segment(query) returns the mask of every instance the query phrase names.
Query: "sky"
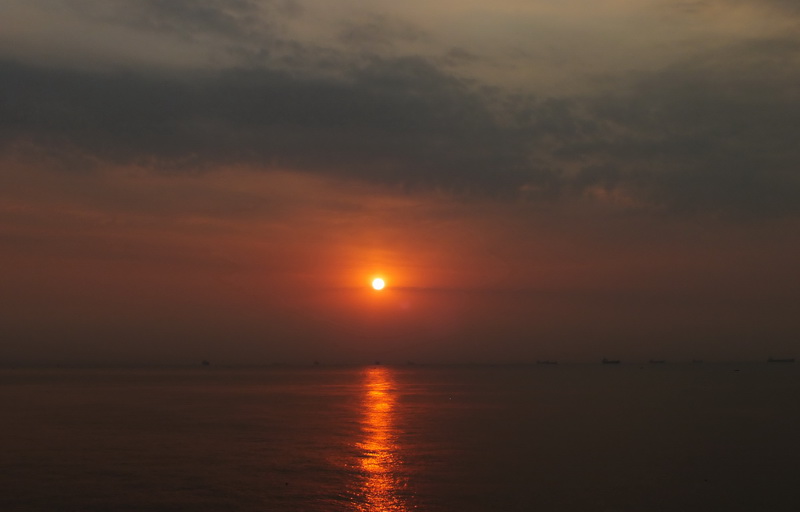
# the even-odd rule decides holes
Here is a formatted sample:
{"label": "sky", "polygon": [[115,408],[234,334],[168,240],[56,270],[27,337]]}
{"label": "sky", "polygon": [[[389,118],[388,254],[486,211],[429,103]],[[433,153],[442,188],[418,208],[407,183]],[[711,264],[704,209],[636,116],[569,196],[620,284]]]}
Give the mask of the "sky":
{"label": "sky", "polygon": [[[510,362],[668,359],[747,360],[800,355],[800,6],[793,0],[406,0],[3,0],[0,11],[0,364],[193,364],[203,359],[222,364],[389,362]],[[379,293],[368,286],[377,275],[388,283]]]}

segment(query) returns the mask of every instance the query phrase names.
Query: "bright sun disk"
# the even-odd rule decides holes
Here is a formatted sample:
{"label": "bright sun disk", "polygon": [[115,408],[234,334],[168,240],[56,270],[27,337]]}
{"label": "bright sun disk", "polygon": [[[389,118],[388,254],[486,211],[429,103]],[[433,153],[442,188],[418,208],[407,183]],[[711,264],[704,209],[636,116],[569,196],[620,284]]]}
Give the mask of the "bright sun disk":
{"label": "bright sun disk", "polygon": [[383,279],[379,278],[375,278],[372,282],[372,285],[373,289],[377,290],[381,290],[385,287],[385,283]]}

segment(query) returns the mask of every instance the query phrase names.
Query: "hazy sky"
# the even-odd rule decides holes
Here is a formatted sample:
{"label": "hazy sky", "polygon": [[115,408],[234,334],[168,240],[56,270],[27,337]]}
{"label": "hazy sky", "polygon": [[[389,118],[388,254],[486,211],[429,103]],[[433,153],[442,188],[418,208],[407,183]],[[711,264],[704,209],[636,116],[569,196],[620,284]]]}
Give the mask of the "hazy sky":
{"label": "hazy sky", "polygon": [[[543,359],[595,361],[604,356],[628,359],[761,359],[800,353],[800,4],[793,0],[408,0],[2,0],[0,15],[0,363],[194,363],[204,358],[223,363],[414,361],[522,362]],[[369,281],[380,274],[389,284],[383,292],[370,291]]]}

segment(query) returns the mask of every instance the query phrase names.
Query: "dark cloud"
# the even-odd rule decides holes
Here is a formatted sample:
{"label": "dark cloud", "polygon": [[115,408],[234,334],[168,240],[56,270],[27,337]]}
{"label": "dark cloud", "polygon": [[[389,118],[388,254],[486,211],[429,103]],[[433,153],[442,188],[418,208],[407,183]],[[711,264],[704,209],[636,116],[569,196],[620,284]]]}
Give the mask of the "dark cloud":
{"label": "dark cloud", "polygon": [[482,183],[513,186],[512,176],[523,157],[516,137],[496,122],[479,95],[458,81],[443,74],[421,59],[377,60],[352,72],[346,80],[298,78],[287,73],[262,70],[235,70],[176,79],[123,73],[107,74],[38,69],[12,64],[2,65],[5,103],[1,106],[5,141],[24,136],[42,144],[67,143],[112,160],[155,158],[181,160],[192,155],[197,162],[245,161],[259,165],[343,173],[365,179],[406,183],[427,182],[445,185]]}
{"label": "dark cloud", "polygon": [[396,19],[378,15],[374,15],[358,21],[349,21],[345,23],[339,35],[339,39],[347,44],[358,48],[369,53],[373,53],[376,47],[391,47],[400,42],[413,42],[426,39],[428,35],[421,29],[413,24]]}
{"label": "dark cloud", "polygon": [[561,198],[627,197],[627,206],[687,213],[706,212],[748,216],[800,214],[800,151],[795,141],[800,122],[800,75],[791,64],[800,60],[800,43],[792,38],[750,40],[636,77],[628,89],[594,96],[549,98],[509,94],[457,79],[422,58],[368,58],[363,65],[342,66],[337,79],[259,68],[165,76],[149,73],[106,73],[36,68],[7,62],[0,66],[3,92],[0,107],[0,134],[5,144],[26,139],[43,148],[66,147],[104,160],[160,162],[162,166],[196,170],[220,163],[248,163],[259,167],[301,170],[394,185],[443,188],[447,190],[551,201]]}
{"label": "dark cloud", "polygon": [[[66,4],[67,9],[73,10],[94,21],[124,26],[138,30],[172,33],[184,37],[193,37],[197,35],[218,34],[231,37],[242,37],[254,31],[260,21],[259,3],[252,0],[110,0],[103,1],[90,0],[80,0]],[[272,6],[274,2],[265,2],[264,5]]]}
{"label": "dark cloud", "polygon": [[481,60],[481,57],[470,51],[464,48],[458,47],[454,47],[447,51],[443,59],[447,65],[456,66],[464,64],[468,64],[477,62]]}
{"label": "dark cloud", "polygon": [[66,17],[77,17],[93,27],[106,27],[114,30],[125,29],[145,37],[160,37],[162,45],[167,40],[195,45],[198,55],[206,54],[210,63],[219,60],[221,54],[227,54],[227,60],[249,64],[286,59],[304,47],[285,37],[287,23],[303,15],[304,9],[297,0],[79,0],[72,1],[54,0],[35,0],[42,10],[59,12]]}
{"label": "dark cloud", "polygon": [[800,105],[796,84],[800,75],[785,63],[798,58],[798,43],[790,40],[755,40],[702,56],[642,78],[632,92],[592,100],[595,117],[606,129],[607,135],[564,145],[563,154],[603,163],[601,168],[614,169],[614,173],[587,170],[581,177],[598,176],[602,186],[624,187],[653,203],[684,212],[707,211],[747,215],[796,214],[800,212],[800,172],[797,168],[800,152],[795,140],[800,123]]}

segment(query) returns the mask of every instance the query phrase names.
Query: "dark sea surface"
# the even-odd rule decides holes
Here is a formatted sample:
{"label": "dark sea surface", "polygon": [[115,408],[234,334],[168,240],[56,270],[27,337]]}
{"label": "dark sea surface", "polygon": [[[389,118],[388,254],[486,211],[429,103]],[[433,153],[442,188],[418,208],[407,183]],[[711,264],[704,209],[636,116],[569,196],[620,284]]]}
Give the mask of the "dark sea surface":
{"label": "dark sea surface", "polygon": [[0,369],[0,510],[9,511],[582,511],[800,511],[800,370],[796,364],[705,364],[645,365],[419,366],[144,369]]}

